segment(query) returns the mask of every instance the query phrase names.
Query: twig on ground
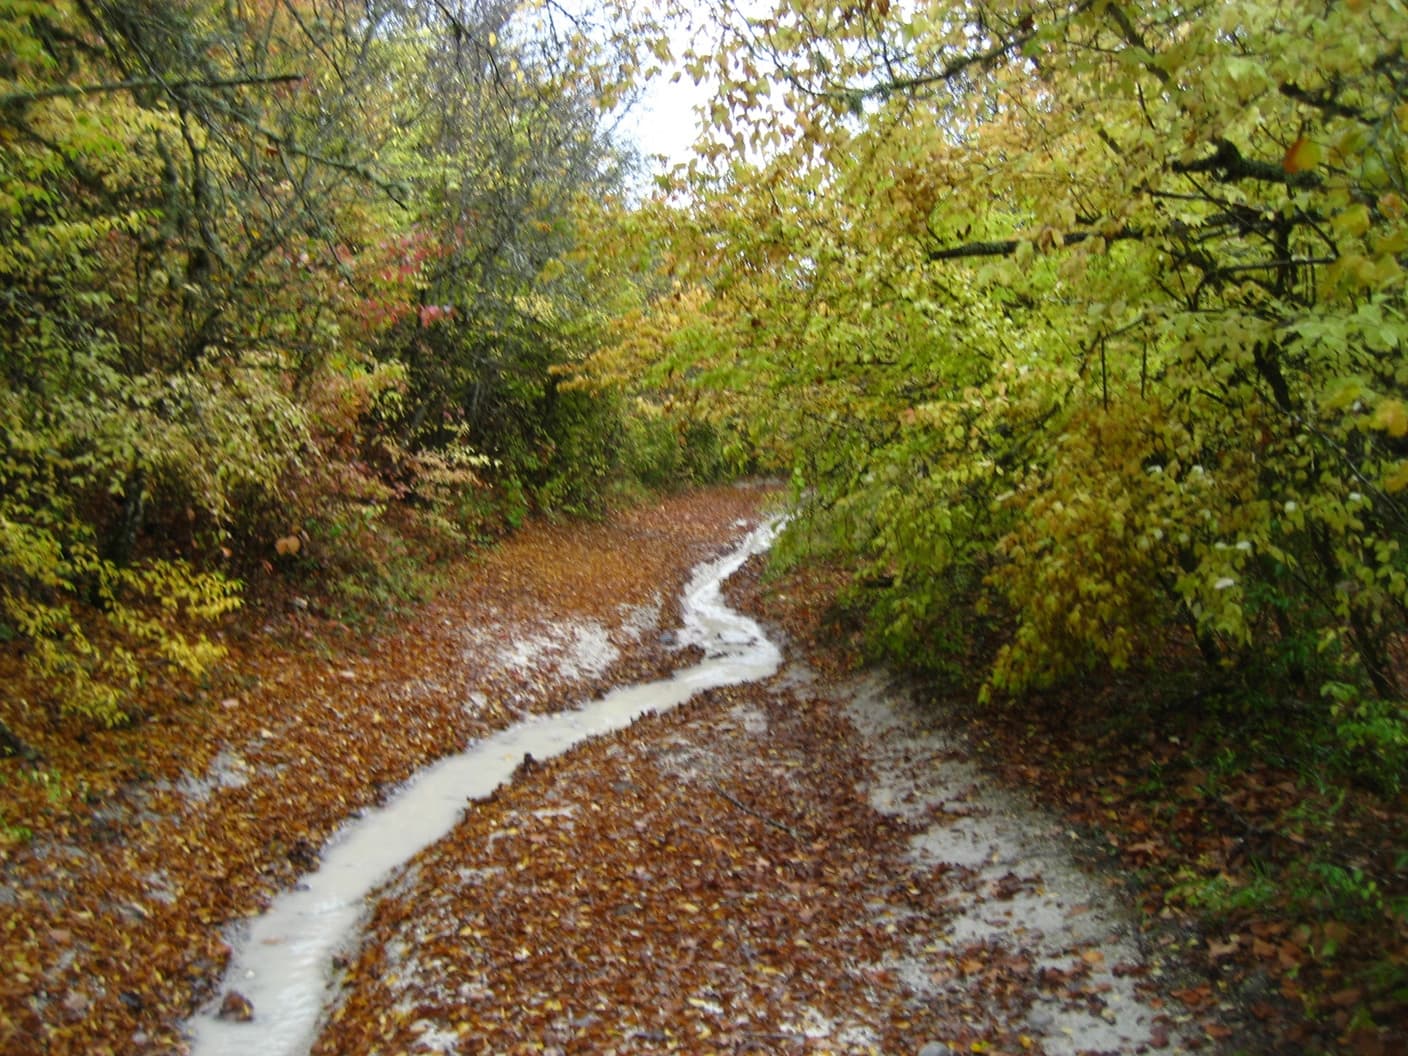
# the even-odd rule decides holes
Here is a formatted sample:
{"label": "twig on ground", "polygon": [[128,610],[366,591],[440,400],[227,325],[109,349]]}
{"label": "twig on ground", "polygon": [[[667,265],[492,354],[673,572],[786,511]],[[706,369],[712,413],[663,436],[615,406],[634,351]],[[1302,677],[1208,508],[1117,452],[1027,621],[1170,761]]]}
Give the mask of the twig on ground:
{"label": "twig on ground", "polygon": [[715,782],[710,782],[711,786],[716,793],[744,812],[789,835],[800,842],[805,842],[806,837],[792,828],[754,809],[727,792]]}

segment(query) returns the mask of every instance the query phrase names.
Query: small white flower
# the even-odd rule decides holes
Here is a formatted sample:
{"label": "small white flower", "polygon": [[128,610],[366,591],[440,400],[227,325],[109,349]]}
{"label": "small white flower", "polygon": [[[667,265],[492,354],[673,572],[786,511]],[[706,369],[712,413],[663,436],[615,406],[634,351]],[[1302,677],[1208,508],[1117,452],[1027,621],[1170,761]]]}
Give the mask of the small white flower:
{"label": "small white flower", "polygon": [[1360,492],[1354,491],[1349,493],[1348,500],[1351,503],[1357,503],[1362,501],[1363,497]]}
{"label": "small white flower", "polygon": [[1214,582],[1214,589],[1220,591],[1228,589],[1235,586],[1236,580],[1230,577],[1223,577]]}
{"label": "small white flower", "polygon": [[1288,514],[1294,513],[1298,508],[1298,504],[1293,500],[1287,500],[1284,505],[1284,511]]}
{"label": "small white flower", "polygon": [[1245,552],[1250,552],[1252,549],[1252,545],[1250,541],[1242,540],[1236,544],[1236,549]]}

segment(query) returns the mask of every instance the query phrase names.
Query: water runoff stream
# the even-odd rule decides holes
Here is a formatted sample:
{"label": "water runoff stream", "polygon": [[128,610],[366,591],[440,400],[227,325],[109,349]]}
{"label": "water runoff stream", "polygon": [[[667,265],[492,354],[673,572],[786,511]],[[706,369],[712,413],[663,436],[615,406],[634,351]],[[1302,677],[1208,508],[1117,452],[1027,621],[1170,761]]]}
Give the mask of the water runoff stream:
{"label": "water runoff stream", "polygon": [[367,896],[416,853],[448,834],[466,808],[466,801],[485,798],[509,778],[527,753],[540,760],[560,754],[588,738],[622,729],[646,713],[672,709],[699,691],[769,677],[781,664],[780,652],[753,620],[730,609],[722,599],[721,584],[749,559],[769,547],[776,528],[770,524],[755,529],[736,549],[696,569],[685,590],[680,645],[701,647],[705,659],[663,680],[622,688],[573,710],[527,718],[421,770],[386,804],[348,822],[325,848],[320,867],[274,901],[238,941],[221,990],[235,989],[252,1003],[255,1015],[248,1022],[220,1018],[214,1004],[186,1023],[193,1056],[277,1056],[307,1052],[316,1037],[322,1012],[332,995],[331,963],[335,954],[353,944],[367,908]]}

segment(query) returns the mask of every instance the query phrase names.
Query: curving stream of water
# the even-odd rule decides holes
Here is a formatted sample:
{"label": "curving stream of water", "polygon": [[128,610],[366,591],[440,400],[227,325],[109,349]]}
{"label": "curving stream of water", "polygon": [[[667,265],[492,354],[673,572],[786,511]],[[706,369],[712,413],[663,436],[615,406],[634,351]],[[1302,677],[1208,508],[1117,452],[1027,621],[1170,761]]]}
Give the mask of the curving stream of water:
{"label": "curving stream of water", "polygon": [[214,1005],[193,1017],[187,1024],[193,1056],[274,1056],[307,1052],[316,1036],[320,1015],[330,995],[330,961],[355,935],[370,892],[417,852],[449,833],[469,800],[486,797],[510,777],[527,752],[540,759],[558,755],[587,738],[621,729],[647,712],[671,709],[701,690],[765,678],[777,671],[781,654],[753,620],[728,608],[722,597],[721,584],[749,558],[770,546],[775,528],[770,524],[755,529],[736,550],[696,568],[684,594],[680,644],[701,646],[705,659],[665,680],[620,689],[577,709],[528,719],[425,768],[385,805],[348,823],[328,844],[319,869],[273,902],[237,945],[224,982],[251,1001],[255,1017],[246,1022],[218,1018]]}

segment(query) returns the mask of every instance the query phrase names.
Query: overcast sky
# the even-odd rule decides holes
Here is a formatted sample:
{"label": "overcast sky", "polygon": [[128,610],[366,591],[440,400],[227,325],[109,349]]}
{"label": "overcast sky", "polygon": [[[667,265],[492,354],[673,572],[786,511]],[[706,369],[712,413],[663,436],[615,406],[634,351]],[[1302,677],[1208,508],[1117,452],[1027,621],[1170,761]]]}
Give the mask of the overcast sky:
{"label": "overcast sky", "polygon": [[[662,167],[651,160],[651,155],[662,154],[666,156],[665,170],[688,159],[699,131],[699,116],[696,109],[711,97],[714,87],[710,80],[696,86],[687,73],[672,83],[672,71],[668,69],[652,79],[642,100],[627,117],[622,129],[634,138],[651,165],[651,172],[662,172]],[[684,35],[682,31],[676,43],[676,53],[684,51]]]}
{"label": "overcast sky", "polygon": [[[695,86],[688,76],[671,85],[666,73],[652,83],[640,105],[627,118],[623,128],[636,139],[648,161],[652,155],[663,154],[668,158],[665,168],[687,160],[698,133],[699,116],[694,109],[710,95],[710,85]],[[655,172],[660,167],[653,165]]]}

